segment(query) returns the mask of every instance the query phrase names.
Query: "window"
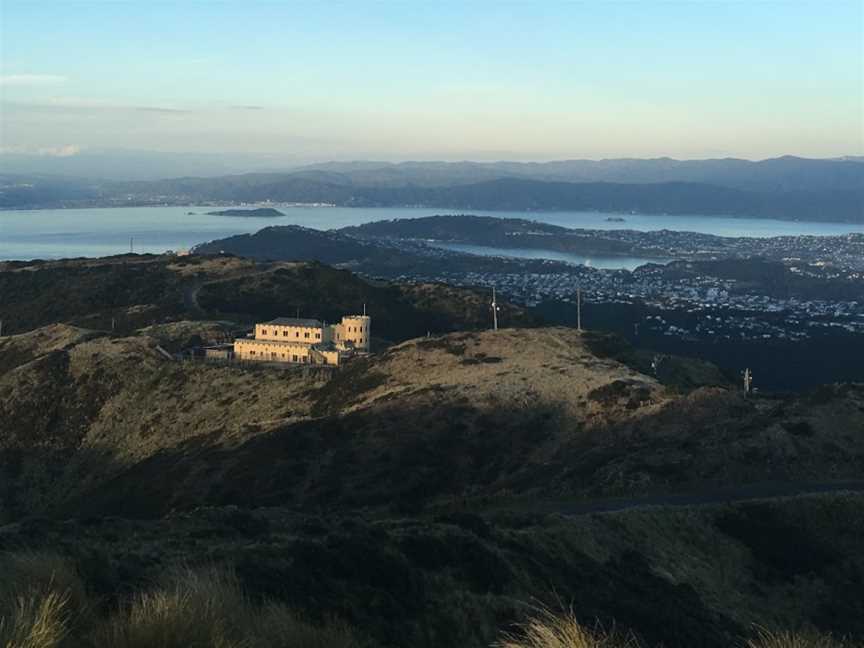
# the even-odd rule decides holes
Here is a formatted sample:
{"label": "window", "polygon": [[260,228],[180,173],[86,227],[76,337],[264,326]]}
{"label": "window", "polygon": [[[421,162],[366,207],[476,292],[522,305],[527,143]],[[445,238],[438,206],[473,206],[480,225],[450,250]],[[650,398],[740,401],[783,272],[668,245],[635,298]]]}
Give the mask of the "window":
{"label": "window", "polygon": [[295,334],[295,337],[299,338],[300,334],[298,330]]}
{"label": "window", "polygon": [[255,356],[256,354],[257,353],[253,350],[254,351],[250,351],[250,355]]}
{"label": "window", "polygon": [[266,336],[267,334],[267,330],[263,330],[263,328],[261,332],[262,336]]}
{"label": "window", "polygon": [[295,354],[293,354],[292,357],[292,361],[294,362],[298,362],[298,356]]}
{"label": "window", "polygon": [[307,331],[308,332],[304,332],[304,338],[309,338],[310,336],[309,332]]}
{"label": "window", "polygon": [[320,339],[321,337],[321,333],[319,332],[320,333],[316,333],[316,339]]}
{"label": "window", "polygon": [[288,332],[287,330],[283,330],[283,337],[287,337],[288,336]]}
{"label": "window", "polygon": [[273,352],[271,352],[271,359],[277,359],[277,353]]}

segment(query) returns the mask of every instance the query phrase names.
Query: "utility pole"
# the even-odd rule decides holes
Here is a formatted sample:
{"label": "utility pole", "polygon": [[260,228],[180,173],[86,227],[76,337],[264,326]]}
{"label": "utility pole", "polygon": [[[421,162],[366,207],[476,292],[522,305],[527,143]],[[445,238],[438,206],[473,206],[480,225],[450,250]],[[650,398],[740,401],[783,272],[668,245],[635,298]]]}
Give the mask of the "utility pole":
{"label": "utility pole", "polygon": [[581,313],[581,288],[577,288],[577,330],[580,334],[582,332]]}
{"label": "utility pole", "polygon": [[493,330],[498,331],[498,310],[499,310],[496,299],[496,292],[494,286],[492,289],[492,298],[491,307],[493,315]]}
{"label": "utility pole", "polygon": [[753,377],[751,370],[748,368],[746,368],[743,373],[744,392],[748,396],[751,392]]}

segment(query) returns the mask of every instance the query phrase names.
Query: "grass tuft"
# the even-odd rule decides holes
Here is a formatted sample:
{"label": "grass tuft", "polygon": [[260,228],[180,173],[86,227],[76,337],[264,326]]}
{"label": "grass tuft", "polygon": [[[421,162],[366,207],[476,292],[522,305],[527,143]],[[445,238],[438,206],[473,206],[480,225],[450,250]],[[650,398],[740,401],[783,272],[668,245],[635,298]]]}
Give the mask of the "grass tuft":
{"label": "grass tuft", "polygon": [[94,634],[94,644],[117,648],[190,648],[359,648],[361,644],[347,626],[335,624],[324,627],[313,626],[301,619],[285,606],[272,602],[256,605],[243,592],[233,572],[215,569],[198,570],[180,569],[169,574],[160,585],[150,591],[137,594],[130,602],[99,626]]}
{"label": "grass tuft", "polygon": [[836,638],[829,634],[825,634],[813,631],[798,632],[784,631],[773,631],[757,626],[755,638],[748,639],[744,648],[853,648],[853,644],[845,639]]}
{"label": "grass tuft", "polygon": [[106,617],[92,613],[96,609],[88,600],[86,591],[72,564],[53,554],[21,553],[0,556],[0,648],[76,648],[80,647],[143,648],[362,648],[365,644],[358,639],[347,625],[334,621],[322,626],[311,624],[283,605],[275,602],[254,602],[246,596],[233,572],[214,568],[197,570],[186,568],[172,570],[151,589],[134,594]]}
{"label": "grass tuft", "polygon": [[608,630],[598,627],[591,629],[579,623],[571,610],[559,616],[547,610],[540,610],[537,614],[519,626],[516,632],[507,634],[495,644],[493,648],[639,648],[640,644],[634,635],[621,633],[614,630]]}

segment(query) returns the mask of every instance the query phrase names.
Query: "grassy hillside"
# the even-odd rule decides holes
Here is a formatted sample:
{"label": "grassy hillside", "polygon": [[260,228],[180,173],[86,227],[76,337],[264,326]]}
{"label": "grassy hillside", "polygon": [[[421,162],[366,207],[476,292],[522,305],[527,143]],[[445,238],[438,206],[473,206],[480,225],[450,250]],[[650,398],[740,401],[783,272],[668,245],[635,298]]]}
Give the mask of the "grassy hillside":
{"label": "grassy hillside", "polygon": [[7,515],[57,511],[150,517],[205,504],[340,509],[363,507],[412,512],[458,500],[478,504],[530,497],[578,499],[694,491],[770,481],[818,481],[864,477],[864,387],[828,387],[798,399],[750,399],[716,386],[681,392],[592,349],[597,340],[566,329],[508,329],[497,332],[459,333],[404,342],[375,357],[354,363],[328,381],[293,370],[228,367],[168,361],[155,350],[157,340],[145,335],[114,339],[60,326],[4,339],[0,351],[9,369],[0,376],[0,457]]}
{"label": "grassy hillside", "polygon": [[[581,624],[615,624],[645,646],[728,648],[758,637],[757,625],[772,630],[863,638],[864,496],[848,493],[723,504],[724,497],[753,498],[775,488],[864,481],[864,385],[832,385],[798,396],[745,398],[710,365],[669,358],[655,376],[647,356],[606,335],[556,327],[444,332],[482,326],[488,314],[487,295],[435,285],[372,285],[344,271],[306,263],[261,264],[231,257],[110,261],[119,273],[140,272],[162,288],[110,293],[111,271],[89,261],[67,263],[77,280],[64,284],[64,263],[4,268],[0,280],[19,287],[46,271],[32,288],[48,292],[5,312],[30,325],[66,319],[0,338],[0,566],[6,575],[21,549],[58,552],[60,557],[30,560],[56,574],[77,574],[87,614],[68,628],[67,648],[109,633],[115,645],[160,625],[135,626],[131,609],[164,595],[160,578],[184,567],[192,584],[215,568],[238,579],[227,590],[239,613],[219,612],[228,645],[268,645],[261,618],[296,622],[291,632],[336,633],[352,645],[487,648],[541,606],[572,609]],[[178,350],[196,340],[216,340],[252,320],[300,309],[303,315],[333,319],[358,303],[371,309],[376,334],[395,343],[328,376],[299,368],[217,365],[168,359],[157,347]],[[49,279],[72,287],[82,276],[97,289],[94,316],[81,296],[65,295]],[[160,312],[154,321],[129,319],[112,334],[103,329],[104,318],[146,311],[146,300]],[[19,619],[43,607],[8,606],[9,577],[0,584],[0,617]],[[518,321],[525,313],[510,308],[505,320]],[[8,623],[0,622],[0,638],[7,642]],[[666,506],[681,501],[711,505]]]}
{"label": "grassy hillside", "polygon": [[[864,498],[859,495],[833,495],[696,508],[638,510],[573,517],[531,514],[473,515],[455,511],[435,517],[374,519],[351,515],[300,515],[281,509],[201,508],[150,522],[112,518],[71,521],[34,520],[0,528],[0,554],[24,546],[58,553],[75,566],[86,590],[98,601],[126,600],[134,590],[153,591],[179,566],[201,574],[215,566],[231,570],[254,602],[263,598],[316,625],[336,617],[356,628],[355,635],[371,637],[374,647],[486,648],[544,605],[555,611],[571,610],[583,624],[618,628],[622,634],[633,632],[645,648],[740,647],[762,627],[800,633],[819,632],[862,639],[864,632],[860,583],[864,575],[864,555],[859,539],[864,530]],[[189,575],[177,591],[193,590],[197,581]],[[237,614],[226,610],[223,621],[233,625]],[[185,607],[191,616],[198,610],[194,597]],[[96,614],[111,614],[111,604]]]}

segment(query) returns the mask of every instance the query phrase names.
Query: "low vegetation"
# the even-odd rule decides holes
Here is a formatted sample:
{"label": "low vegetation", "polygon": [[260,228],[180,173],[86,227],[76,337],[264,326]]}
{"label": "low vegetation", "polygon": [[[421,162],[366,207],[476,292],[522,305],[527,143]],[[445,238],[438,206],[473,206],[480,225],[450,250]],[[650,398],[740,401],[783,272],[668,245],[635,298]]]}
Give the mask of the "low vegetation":
{"label": "low vegetation", "polygon": [[[597,624],[593,627],[580,623],[572,610],[557,615],[548,610],[541,610],[511,632],[506,633],[492,648],[649,648],[630,632],[623,632],[615,628],[608,630]],[[817,631],[773,631],[755,626],[753,637],[742,641],[739,646],[743,648],[854,648],[853,643],[844,639],[838,639],[829,633],[821,633]]]}
{"label": "low vegetation", "polygon": [[106,607],[88,596],[74,566],[56,555],[25,553],[0,556],[3,580],[0,584],[0,645],[4,648],[339,648],[361,648],[367,645],[344,623],[333,621],[317,625],[308,622],[280,603],[264,600],[254,602],[246,595],[233,572],[213,568],[201,569],[177,568],[162,576],[157,583]]}
{"label": "low vegetation", "polygon": [[591,628],[579,622],[572,611],[557,615],[547,610],[543,610],[519,626],[517,631],[506,634],[493,648],[639,648],[639,643],[634,635],[613,630],[607,630],[600,626]]}

